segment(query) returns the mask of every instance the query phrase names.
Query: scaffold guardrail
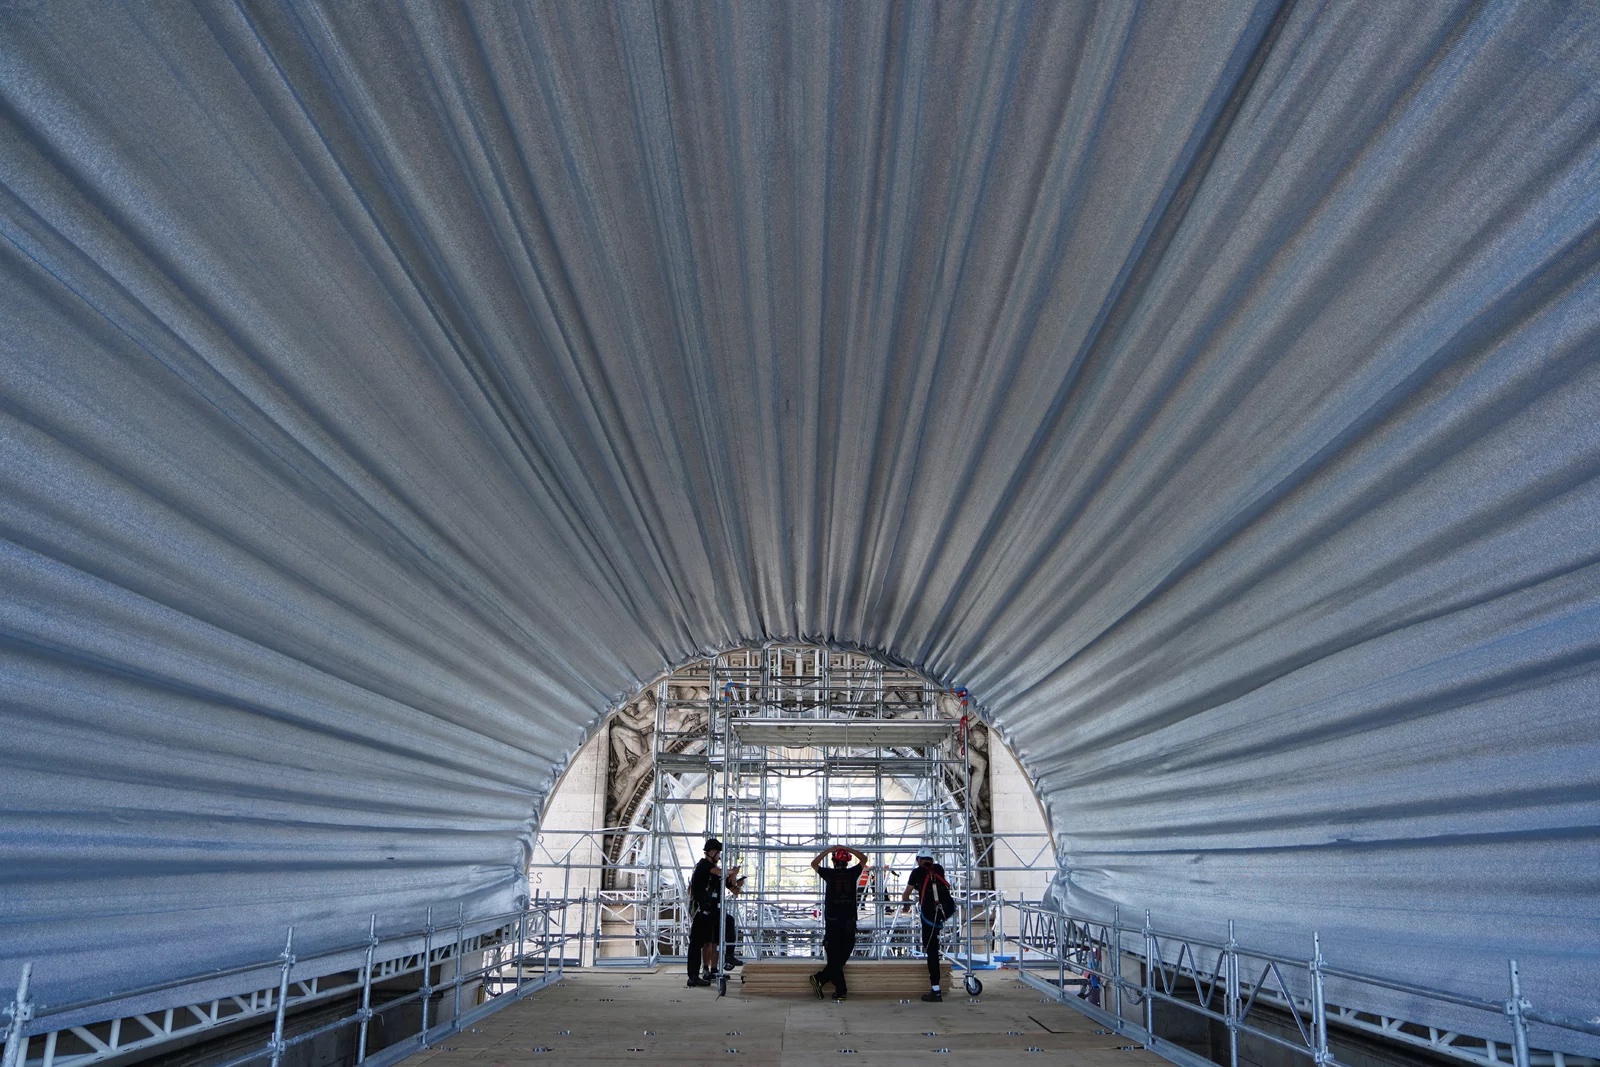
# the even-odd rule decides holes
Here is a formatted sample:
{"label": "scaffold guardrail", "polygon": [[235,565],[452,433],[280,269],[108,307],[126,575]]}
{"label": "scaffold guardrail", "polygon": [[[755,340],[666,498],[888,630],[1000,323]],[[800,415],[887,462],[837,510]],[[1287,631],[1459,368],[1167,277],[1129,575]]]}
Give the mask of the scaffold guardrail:
{"label": "scaffold guardrail", "polygon": [[[1573,1035],[1600,1036],[1600,1024],[1538,1010],[1522,995],[1517,961],[1508,960],[1509,994],[1505,999],[1466,995],[1397,981],[1327,965],[1315,933],[1304,959],[1241,946],[1230,923],[1226,942],[1156,928],[1147,911],[1140,926],[1122,922],[1119,910],[1109,919],[1071,914],[1045,903],[1013,902],[1017,966],[1023,980],[1174,1062],[1191,1067],[1211,1062],[1160,1035],[1155,1006],[1162,1003],[1220,1024],[1228,1031],[1228,1067],[1239,1067],[1241,1034],[1305,1057],[1314,1067],[1347,1067],[1329,1045],[1329,1025],[1358,1031],[1481,1067],[1576,1067],[1595,1064],[1595,1059],[1555,1049],[1529,1048],[1529,1023],[1539,1023]],[[1485,1013],[1481,1035],[1399,1018],[1371,1008],[1395,993],[1433,1004]],[[1336,981],[1347,1002],[1329,1004],[1326,993],[1329,981]],[[1263,1016],[1276,1014],[1270,1026]]]}
{"label": "scaffold guardrail", "polygon": [[[283,950],[274,958],[94,999],[54,1005],[35,1003],[29,992],[33,964],[24,964],[15,996],[0,1011],[5,1023],[0,1067],[82,1067],[154,1051],[183,1040],[272,1020],[272,1035],[260,1045],[238,1053],[215,1067],[240,1067],[261,1061],[277,1067],[288,1050],[346,1026],[356,1029],[356,1063],[383,1067],[562,977],[566,944],[578,934],[565,929],[566,901],[544,897],[514,911],[468,920],[459,907],[453,921],[437,926],[430,908],[425,926],[379,937],[374,914],[364,941],[302,956],[296,954],[293,927],[287,929]],[[370,1022],[413,1002],[421,1003],[420,1026],[415,1034],[368,1055]],[[307,1029],[291,1032],[291,1015],[299,1009],[359,994],[356,1010]],[[436,994],[452,998],[451,1018],[430,1025],[427,1017]],[[462,988],[481,980],[488,1002],[462,1009]],[[388,992],[385,984],[412,974],[421,975],[417,989]],[[354,968],[329,968],[353,954],[362,961]],[[466,958],[483,952],[483,966],[465,968]],[[185,996],[204,988],[204,997]]]}

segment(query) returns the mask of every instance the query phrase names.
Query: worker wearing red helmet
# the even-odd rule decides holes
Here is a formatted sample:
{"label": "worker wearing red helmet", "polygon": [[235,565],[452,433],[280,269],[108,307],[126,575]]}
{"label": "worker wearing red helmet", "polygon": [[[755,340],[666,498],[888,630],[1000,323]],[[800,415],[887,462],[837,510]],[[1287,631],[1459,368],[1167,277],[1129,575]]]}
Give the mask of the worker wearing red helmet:
{"label": "worker wearing red helmet", "polygon": [[[833,984],[835,1000],[845,1000],[847,991],[844,969],[855,945],[857,918],[857,883],[868,867],[867,857],[856,849],[846,846],[838,846],[818,852],[811,865],[825,884],[824,915],[824,948],[827,964],[823,970],[810,976],[810,981],[819,999],[824,997],[824,985]],[[831,856],[834,866],[828,869],[822,863]]]}

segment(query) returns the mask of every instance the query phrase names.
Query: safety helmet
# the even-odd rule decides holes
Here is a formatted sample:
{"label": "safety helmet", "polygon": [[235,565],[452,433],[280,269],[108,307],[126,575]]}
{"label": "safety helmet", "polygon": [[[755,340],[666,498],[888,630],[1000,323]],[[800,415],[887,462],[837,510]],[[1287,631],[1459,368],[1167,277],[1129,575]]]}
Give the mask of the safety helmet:
{"label": "safety helmet", "polygon": [[934,853],[930,847],[926,846],[921,846],[916,853],[916,858],[920,860],[925,858],[930,860],[934,858]]}
{"label": "safety helmet", "polygon": [[832,859],[838,864],[846,864],[852,857],[851,852],[844,848],[836,848],[832,854]]}

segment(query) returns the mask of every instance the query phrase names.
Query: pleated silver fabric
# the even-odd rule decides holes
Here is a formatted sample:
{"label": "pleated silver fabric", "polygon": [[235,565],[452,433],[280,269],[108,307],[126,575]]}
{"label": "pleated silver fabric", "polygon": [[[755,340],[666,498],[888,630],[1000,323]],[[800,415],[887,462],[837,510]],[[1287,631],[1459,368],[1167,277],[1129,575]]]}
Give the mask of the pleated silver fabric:
{"label": "pleated silver fabric", "polygon": [[1600,947],[1600,8],[1549,3],[875,4],[131,4],[6,0],[0,21],[0,980],[30,958],[47,1003],[275,954],[291,921],[305,950],[420,924],[427,904],[483,915],[524,891],[518,869],[553,778],[603,713],[661,671],[701,653],[782,636],[866,649],[970,690],[1033,774],[1061,844],[1061,896],[1074,907],[1211,932],[1235,917],[1241,941],[1308,955],[1314,927],[1332,964],[1497,996],[1512,954],[1537,1006],[1591,1014]]}

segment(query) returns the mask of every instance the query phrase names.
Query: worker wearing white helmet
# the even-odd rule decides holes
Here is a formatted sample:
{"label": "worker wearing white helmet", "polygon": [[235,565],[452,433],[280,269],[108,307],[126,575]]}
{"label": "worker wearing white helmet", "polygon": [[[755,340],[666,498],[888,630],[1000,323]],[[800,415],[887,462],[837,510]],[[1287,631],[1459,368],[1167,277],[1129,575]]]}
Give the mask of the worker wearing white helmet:
{"label": "worker wearing white helmet", "polygon": [[945,921],[955,914],[955,904],[943,867],[936,862],[931,848],[924,846],[917,851],[917,867],[911,872],[903,896],[903,901],[910,901],[916,895],[921,926],[921,941],[928,963],[931,991],[920,998],[925,1002],[942,1002],[939,947],[939,935]]}

